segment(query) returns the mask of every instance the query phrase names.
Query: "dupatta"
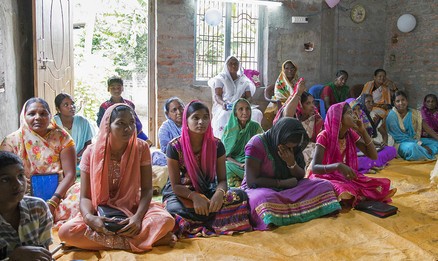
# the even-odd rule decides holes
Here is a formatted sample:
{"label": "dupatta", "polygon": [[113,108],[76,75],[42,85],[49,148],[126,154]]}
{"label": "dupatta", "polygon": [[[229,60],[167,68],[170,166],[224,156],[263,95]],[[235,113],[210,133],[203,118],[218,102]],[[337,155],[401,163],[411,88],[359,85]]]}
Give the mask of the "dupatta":
{"label": "dupatta", "polygon": [[394,106],[388,115],[386,120],[387,128],[388,128],[388,132],[394,139],[396,143],[409,142],[416,142],[420,140],[421,133],[422,127],[422,119],[419,111],[408,107],[408,112],[403,119],[395,107]]}
{"label": "dupatta", "polygon": [[366,119],[370,125],[372,129],[372,133],[369,135],[373,138],[376,138],[377,136],[377,127],[374,122],[365,104],[365,95],[361,94],[357,99],[358,104],[359,102],[359,106],[360,106],[362,111],[365,115]]}
{"label": "dupatta", "polygon": [[[339,133],[341,126],[343,114],[343,109],[347,102],[342,102],[330,106],[325,118],[324,126],[325,130],[320,135],[326,135],[327,143],[326,150],[324,154],[323,164],[330,164],[340,162],[344,162],[343,157],[340,150],[339,143]],[[346,139],[345,158],[345,164],[357,171],[358,169],[358,164],[356,148],[355,141],[353,137],[353,129],[348,129],[345,138]]]}
{"label": "dupatta", "polygon": [[26,101],[22,108],[20,115],[20,125],[19,129],[6,137],[1,144],[1,150],[9,151],[18,155],[23,161],[26,176],[29,178],[34,174],[55,173],[59,173],[59,181],[61,181],[63,177],[63,173],[60,158],[60,154],[63,149],[75,145],[73,140],[65,130],[52,121],[49,122],[48,129],[48,133],[43,137],[32,130],[25,120],[26,108],[28,101]]}
{"label": "dupatta", "polygon": [[[369,135],[372,137],[374,136],[374,129],[369,120],[369,119],[363,110],[361,109],[358,117],[362,122]],[[353,109],[357,106],[359,106],[361,108],[359,103],[358,100],[357,100],[353,98],[350,98],[345,101],[345,102],[349,104],[349,106]]]}
{"label": "dupatta", "polygon": [[[297,86],[296,88],[295,84],[298,80],[298,67],[290,60],[286,60],[282,65],[282,69],[275,83],[275,98],[280,100],[284,103],[288,98],[288,97],[293,95],[296,91]],[[292,64],[296,69],[296,71],[293,79],[290,82],[285,73],[285,65],[288,63],[292,63]]]}
{"label": "dupatta", "polygon": [[271,129],[264,133],[260,136],[266,144],[269,151],[269,154],[273,157],[275,169],[275,177],[279,179],[283,179],[290,178],[290,174],[286,162],[283,161],[278,154],[278,145],[286,143],[288,139],[292,136],[301,136],[302,138],[301,143],[294,148],[294,154],[296,162],[300,167],[304,169],[306,164],[305,163],[304,156],[302,152],[307,146],[309,139],[306,131],[299,120],[289,117],[284,117],[279,120],[275,123]]}
{"label": "dupatta", "polygon": [[[324,122],[322,118],[319,113],[315,110],[315,114],[314,114],[307,119],[308,120],[312,123],[313,122],[312,134],[313,135],[309,136],[311,142],[316,142],[316,138],[319,133],[323,130]],[[296,115],[299,120],[302,115],[302,111],[300,110],[301,111],[297,111]]]}
{"label": "dupatta", "polygon": [[[181,134],[181,127],[178,127],[176,123],[170,118],[166,112],[166,106],[167,100],[163,107],[164,113],[165,113],[166,121],[163,122],[161,128],[169,132],[172,137],[172,139],[180,136]],[[173,97],[169,99],[168,98],[168,102],[170,100],[169,104],[174,101],[180,102],[180,100],[176,98]],[[184,106],[184,104],[180,104],[182,105],[183,108]]]}
{"label": "dupatta", "polygon": [[167,120],[162,123],[161,128],[161,129],[166,131],[169,132],[172,137],[171,139],[178,137],[181,135],[181,127],[178,127],[174,121],[169,118],[167,118]]}
{"label": "dupatta", "polygon": [[121,174],[120,178],[119,189],[114,198],[110,198],[109,189],[109,182],[108,178],[109,174],[108,164],[111,159],[111,136],[110,120],[113,110],[119,106],[129,106],[122,103],[118,103],[111,106],[106,110],[101,122],[98,135],[97,134],[96,142],[86,148],[90,151],[90,174],[91,196],[93,206],[95,209],[99,205],[107,205],[114,207],[132,215],[140,200],[140,186],[141,182],[140,159],[137,143],[136,131],[134,131],[122,156],[120,166],[120,170]]}
{"label": "dupatta", "polygon": [[438,111],[435,110],[435,112],[432,111],[427,108],[424,100],[423,105],[421,108],[421,114],[423,118],[423,119],[428,125],[428,126],[436,132],[438,132]]}
{"label": "dupatta", "polygon": [[181,138],[181,144],[184,162],[185,165],[192,184],[196,191],[205,194],[209,187],[209,183],[215,181],[216,175],[217,147],[210,121],[206,131],[204,134],[202,148],[200,153],[201,155],[201,166],[199,166],[190,141],[190,131],[188,126],[187,117],[188,109],[192,103],[201,101],[195,100],[189,103],[184,109],[183,116]]}
{"label": "dupatta", "polygon": [[[382,87],[382,96],[380,100],[381,101],[374,101],[375,103],[380,104],[391,104],[391,95],[389,87],[383,84],[381,87]],[[374,80],[367,82],[364,86],[361,94],[372,94],[374,90],[375,84]],[[380,87],[378,86],[377,86],[376,89]]]}
{"label": "dupatta", "polygon": [[[257,89],[254,84],[244,73],[239,60],[234,56],[229,56],[225,61],[223,71],[219,74],[213,78],[208,81],[208,85],[212,88],[214,94],[214,89],[217,87],[216,82],[221,82],[223,85],[223,99],[231,103],[242,97],[244,93],[246,88],[249,86],[252,97]],[[227,64],[231,58],[234,58],[239,61],[239,65],[239,69],[237,73],[238,77],[236,80],[233,80],[229,72]]]}
{"label": "dupatta", "polygon": [[236,116],[236,105],[241,101],[246,102],[250,107],[250,103],[244,98],[239,98],[233,105],[232,113],[224,130],[222,140],[224,144],[227,156],[230,155],[240,155],[244,160],[244,149],[248,141],[256,134],[262,133],[263,131],[260,125],[256,122],[251,120],[251,115],[245,126],[242,130],[238,119]]}

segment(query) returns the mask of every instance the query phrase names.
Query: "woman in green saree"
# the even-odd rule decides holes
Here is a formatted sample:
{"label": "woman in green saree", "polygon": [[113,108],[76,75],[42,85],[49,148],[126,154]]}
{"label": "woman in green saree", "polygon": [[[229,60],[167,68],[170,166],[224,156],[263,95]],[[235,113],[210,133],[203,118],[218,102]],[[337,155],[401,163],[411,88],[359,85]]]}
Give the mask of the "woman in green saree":
{"label": "woman in green saree", "polygon": [[245,165],[245,154],[244,149],[248,141],[255,135],[264,132],[259,123],[251,120],[251,105],[246,99],[242,98],[236,101],[233,105],[233,112],[224,130],[224,134],[222,138],[226,151],[226,165],[227,181],[228,187],[240,187],[244,175]]}

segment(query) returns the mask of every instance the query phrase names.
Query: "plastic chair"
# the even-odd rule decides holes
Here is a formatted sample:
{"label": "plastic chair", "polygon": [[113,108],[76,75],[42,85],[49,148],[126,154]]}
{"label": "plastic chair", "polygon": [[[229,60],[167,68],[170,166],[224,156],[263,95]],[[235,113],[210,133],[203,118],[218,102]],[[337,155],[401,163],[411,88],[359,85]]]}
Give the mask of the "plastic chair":
{"label": "plastic chair", "polygon": [[324,100],[323,101],[320,97],[321,92],[324,87],[324,85],[320,84],[316,84],[318,85],[313,85],[309,90],[308,92],[314,97],[314,100],[318,102],[319,106],[319,111],[322,118],[324,121],[326,114],[326,112]]}

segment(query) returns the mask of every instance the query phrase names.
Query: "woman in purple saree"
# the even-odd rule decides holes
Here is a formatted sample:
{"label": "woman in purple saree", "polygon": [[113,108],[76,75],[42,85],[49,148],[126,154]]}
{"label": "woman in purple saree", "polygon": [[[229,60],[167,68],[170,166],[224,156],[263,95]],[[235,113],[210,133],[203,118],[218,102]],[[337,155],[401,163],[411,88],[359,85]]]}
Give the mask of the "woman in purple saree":
{"label": "woman in purple saree", "polygon": [[[434,94],[430,94],[426,95],[423,102],[423,106],[421,108],[421,114],[424,122],[426,122],[429,127],[435,132],[438,133],[438,105],[437,96]],[[431,138],[429,134],[423,130],[422,134],[422,138],[423,137]]]}
{"label": "woman in purple saree", "polygon": [[284,117],[274,124],[272,128],[263,134],[256,135],[250,140],[245,148],[246,170],[242,186],[248,194],[251,211],[250,219],[255,230],[266,230],[276,226],[281,226],[308,221],[340,210],[340,206],[337,200],[331,183],[323,180],[310,180],[304,177],[305,173],[304,169],[305,163],[302,152],[310,139],[299,120],[288,117]]}

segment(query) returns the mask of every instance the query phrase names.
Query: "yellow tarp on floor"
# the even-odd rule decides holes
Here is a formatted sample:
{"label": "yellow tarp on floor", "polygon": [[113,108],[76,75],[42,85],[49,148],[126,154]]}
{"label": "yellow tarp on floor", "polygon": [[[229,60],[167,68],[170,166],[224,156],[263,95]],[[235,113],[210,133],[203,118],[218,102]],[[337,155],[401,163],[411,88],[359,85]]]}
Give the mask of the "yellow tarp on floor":
{"label": "yellow tarp on floor", "polygon": [[[223,236],[211,238],[184,239],[177,242],[175,248],[165,247],[157,247],[148,253],[140,254],[134,254],[124,251],[94,251],[59,252],[56,256],[57,260],[146,260],[438,260],[438,192],[437,187],[430,184],[430,173],[435,166],[435,162],[408,162],[397,159],[391,161],[390,165],[379,173],[371,176],[390,178],[394,187],[399,188],[392,204],[399,208],[398,214],[385,219],[381,219],[359,211],[353,210],[346,213],[341,213],[337,218],[322,218],[299,224],[295,224],[269,231],[262,232],[258,231],[232,236]],[[55,244],[60,243],[55,234]]]}

